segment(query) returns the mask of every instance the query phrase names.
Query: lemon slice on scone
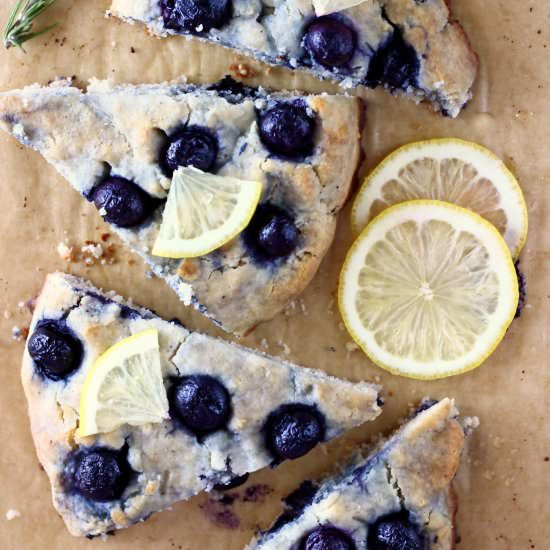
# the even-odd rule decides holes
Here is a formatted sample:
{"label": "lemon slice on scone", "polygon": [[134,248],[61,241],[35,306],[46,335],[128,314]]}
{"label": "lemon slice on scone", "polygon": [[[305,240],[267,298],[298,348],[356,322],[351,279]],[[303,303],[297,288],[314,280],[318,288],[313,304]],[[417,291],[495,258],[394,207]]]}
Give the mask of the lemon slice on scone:
{"label": "lemon slice on scone", "polygon": [[505,242],[494,226],[470,210],[439,201],[409,201],[386,209],[365,228],[349,251],[341,273],[339,285],[339,307],[346,326],[353,338],[375,364],[393,373],[419,379],[435,379],[457,374],[476,368],[495,350],[514,317],[518,302],[518,282],[510,252]]}
{"label": "lemon slice on scone", "polygon": [[186,167],[177,170],[174,174],[163,216],[161,227],[152,251],[153,255],[171,258],[192,258],[207,254],[219,248],[231,240],[247,227],[258,205],[262,191],[262,183],[258,181],[249,181],[236,178],[205,173],[194,168]]}
{"label": "lemon slice on scone", "polygon": [[169,417],[169,406],[162,376],[158,338],[158,330],[149,329],[124,339],[111,347],[96,360],[87,374],[82,389],[80,400],[80,415],[78,432],[81,437],[102,433],[109,433],[126,424],[136,426],[161,422]]}
{"label": "lemon slice on scone", "polygon": [[366,179],[355,200],[352,210],[352,225],[355,235],[359,233],[367,223],[387,207],[409,200],[426,199],[446,201],[470,209],[492,223],[499,231],[507,243],[514,258],[518,256],[526,240],[528,225],[527,209],[523,194],[515,177],[495,154],[478,144],[458,139],[444,138],[411,143],[396,150],[383,160]]}

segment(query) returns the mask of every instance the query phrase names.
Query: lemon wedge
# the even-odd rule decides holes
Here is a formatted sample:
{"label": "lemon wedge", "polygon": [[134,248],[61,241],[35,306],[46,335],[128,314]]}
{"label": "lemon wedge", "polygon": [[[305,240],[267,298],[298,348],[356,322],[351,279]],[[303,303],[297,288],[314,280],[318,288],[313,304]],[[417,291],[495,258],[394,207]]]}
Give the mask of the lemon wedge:
{"label": "lemon wedge", "polygon": [[320,16],[341,11],[361,4],[367,0],[313,0],[313,4],[316,16]]}
{"label": "lemon wedge", "polygon": [[172,258],[192,258],[207,254],[219,248],[231,240],[247,227],[258,205],[262,191],[262,183],[258,181],[249,181],[202,172],[194,168],[185,167],[177,170],[174,174],[163,216],[161,227],[152,252],[156,256]]}
{"label": "lemon wedge", "polygon": [[152,423],[158,423],[169,417],[169,406],[162,376],[158,338],[158,331],[151,328],[124,339],[110,348],[95,361],[85,379],[80,398],[79,436],[86,436],[102,433],[109,433],[126,424],[136,426]]}
{"label": "lemon wedge", "polygon": [[502,160],[489,150],[475,143],[453,138],[443,138],[411,143],[396,150],[383,160],[365,180],[354,202],[352,210],[352,226],[355,234],[359,233],[371,219],[388,207],[407,200],[426,199],[446,201],[470,209],[492,223],[499,231],[508,245],[513,256],[517,258],[525,242],[528,228],[528,218],[525,200],[519,184]]}
{"label": "lemon wedge", "polygon": [[339,306],[345,325],[356,342],[375,364],[393,373],[417,379],[434,379],[458,374],[476,368],[495,350],[514,317],[518,302],[518,283],[511,255],[505,242],[494,226],[470,210],[439,201],[409,201],[386,209],[365,228],[349,251],[341,273],[339,285]]}

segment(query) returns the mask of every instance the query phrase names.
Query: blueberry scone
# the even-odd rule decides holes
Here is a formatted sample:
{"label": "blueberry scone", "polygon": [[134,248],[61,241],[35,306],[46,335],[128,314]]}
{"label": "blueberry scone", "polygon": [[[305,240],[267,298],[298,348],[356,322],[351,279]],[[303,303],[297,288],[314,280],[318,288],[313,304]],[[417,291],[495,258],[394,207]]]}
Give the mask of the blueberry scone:
{"label": "blueberry scone", "polygon": [[[112,293],[103,293],[84,280],[58,273],[49,275],[37,301],[22,367],[22,381],[28,401],[32,432],[39,459],[50,479],[54,504],[73,535],[95,536],[145,519],[151,514],[203,491],[235,485],[249,473],[287,459],[298,459],[318,444],[379,416],[378,386],[339,380],[318,371],[302,368],[214,338],[189,331],[176,322],[166,322],[147,310],[132,305]],[[157,352],[147,354],[145,366],[139,362],[139,335],[156,333]],[[154,400],[155,377],[144,375],[145,370],[153,368],[156,360],[161,396]],[[89,414],[93,396],[104,404],[96,409],[94,427],[83,417]],[[98,372],[107,361],[114,363],[94,395]],[[132,356],[120,359],[121,343],[130,338]],[[156,418],[151,403],[166,403],[166,414]],[[124,424],[120,414],[129,420]]]}
{"label": "blueberry scone", "polygon": [[347,87],[363,84],[370,87],[382,85],[393,91],[398,91],[418,101],[426,99],[432,102],[437,111],[455,117],[471,97],[471,88],[476,76],[478,61],[460,24],[453,19],[446,0],[197,0],[113,0],[110,14],[128,21],[144,23],[152,33],[162,36],[174,34],[191,35],[238,50],[270,64],[306,69],[317,77],[336,79]]}
{"label": "blueberry scone", "polygon": [[248,550],[312,549],[425,550],[451,550],[455,544],[454,518],[456,511],[456,498],[451,485],[459,464],[465,434],[452,400],[444,399],[438,403],[425,401],[415,416],[367,457],[359,457],[340,474],[316,485],[308,481],[287,502],[287,509],[270,530],[262,534],[248,546]]}
{"label": "blueberry scone", "polygon": [[[240,334],[273,317],[309,284],[332,241],[338,212],[346,199],[360,156],[360,127],[363,108],[360,100],[345,96],[273,94],[245,87],[228,78],[209,88],[175,84],[115,86],[105,81],[92,81],[86,93],[62,81],[46,88],[35,86],[0,94],[0,126],[24,144],[39,151],[84,197],[96,204],[99,212],[129,246],[148,262],[156,275],[164,279],[186,305],[191,304],[228,331]],[[261,182],[261,200],[247,228],[223,247],[201,257],[181,259],[157,257],[151,253],[160,230],[164,207],[174,171],[183,165],[207,173]]]}

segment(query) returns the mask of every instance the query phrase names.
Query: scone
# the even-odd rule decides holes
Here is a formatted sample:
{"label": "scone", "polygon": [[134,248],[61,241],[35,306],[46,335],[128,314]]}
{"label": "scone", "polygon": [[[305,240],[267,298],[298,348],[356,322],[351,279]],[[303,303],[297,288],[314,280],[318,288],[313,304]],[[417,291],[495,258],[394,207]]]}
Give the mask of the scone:
{"label": "scone", "polygon": [[[227,331],[242,334],[260,322],[272,318],[308,285],[333,239],[337,216],[347,196],[360,156],[361,101],[345,96],[274,94],[241,86],[229,78],[209,88],[174,84],[115,86],[105,81],[93,81],[85,93],[63,81],[45,88],[35,86],[0,94],[0,127],[39,152],[86,198],[95,203],[99,212],[128,245],[148,262],[156,275],[163,278],[186,305],[192,304]],[[196,259],[175,260],[152,256],[152,249],[159,230],[172,174],[179,165],[192,166],[203,171],[263,182],[263,195],[254,217],[245,232],[218,250]]]}
{"label": "scone", "polygon": [[[250,472],[304,455],[319,442],[328,440],[351,428],[378,417],[378,387],[364,382],[355,384],[331,377],[319,371],[302,368],[208,336],[190,332],[178,323],[164,321],[147,310],[128,303],[113,293],[103,293],[84,280],[58,273],[49,275],[37,301],[22,366],[22,382],[28,402],[32,433],[39,460],[50,479],[54,505],[73,535],[93,536],[126,527],[199,492],[235,484]],[[84,379],[97,358],[120,340],[148,329],[156,329],[159,335],[160,367],[170,408],[168,420],[136,426],[124,425],[108,433],[83,437],[78,430],[80,397]],[[213,404],[205,416],[203,403]]]}
{"label": "scone", "polygon": [[[471,97],[471,88],[476,76],[478,61],[460,24],[453,19],[446,0],[369,0],[350,2],[329,0],[113,0],[109,14],[128,21],[144,23],[152,33],[162,36],[174,34],[191,35],[232,48],[270,64],[304,69],[320,78],[333,78],[348,88],[362,84],[371,87],[380,85],[407,95],[417,101],[430,100],[436,109],[449,116],[455,117]],[[339,12],[344,3],[352,6]]]}
{"label": "scone", "polygon": [[287,501],[287,510],[266,533],[262,534],[248,546],[248,550],[276,550],[291,548],[309,549],[322,548],[385,550],[448,550],[454,548],[455,540],[454,520],[457,504],[452,482],[458,467],[464,442],[464,429],[457,419],[458,412],[451,399],[444,399],[438,403],[426,400],[412,419],[367,457],[359,457],[341,473],[316,485],[306,484]]}

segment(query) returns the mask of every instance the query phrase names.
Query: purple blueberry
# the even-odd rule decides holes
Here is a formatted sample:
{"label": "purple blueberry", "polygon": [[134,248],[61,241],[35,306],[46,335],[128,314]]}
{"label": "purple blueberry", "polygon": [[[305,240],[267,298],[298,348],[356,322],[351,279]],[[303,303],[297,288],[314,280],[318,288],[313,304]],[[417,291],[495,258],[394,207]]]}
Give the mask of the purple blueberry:
{"label": "purple blueberry", "polygon": [[386,85],[393,89],[404,89],[410,86],[416,85],[417,78],[420,65],[419,60],[414,48],[405,42],[400,32],[396,30],[371,57],[366,82],[368,86],[374,87],[378,85]]}
{"label": "purple blueberry", "polygon": [[231,411],[231,398],[225,386],[215,378],[207,375],[192,375],[179,380],[172,389],[171,394],[172,407],[180,421],[189,429],[197,434],[204,434],[223,429],[228,422]]}
{"label": "purple blueberry", "polygon": [[29,339],[27,346],[28,351],[39,371],[45,376],[53,380],[58,380],[68,375],[80,366],[80,362],[82,353],[82,346],[79,340],[65,329],[53,322],[37,327]]}
{"label": "purple blueberry", "polygon": [[205,33],[214,28],[219,28],[226,24],[231,17],[232,9],[232,4],[231,0],[162,0],[162,10],[165,26],[170,29],[181,32]]}
{"label": "purple blueberry", "polygon": [[214,489],[218,491],[226,491],[234,489],[241,486],[245,484],[249,478],[249,473],[242,474],[244,475],[234,477],[228,482],[224,484],[218,484],[214,485]]}
{"label": "purple blueberry", "polygon": [[341,67],[349,63],[353,56],[356,46],[356,35],[354,30],[340,20],[330,16],[323,16],[314,20],[308,27],[305,34],[304,41],[305,46],[315,61],[327,68]]}
{"label": "purple blueberry", "polygon": [[191,126],[183,129],[170,136],[168,145],[162,150],[161,154],[160,163],[167,176],[171,177],[174,171],[183,166],[191,166],[205,172],[211,171],[215,163],[218,151],[218,144],[216,138],[208,129],[196,126]]}
{"label": "purple blueberry", "polygon": [[311,155],[314,145],[313,141],[315,126],[315,119],[308,114],[305,107],[296,104],[286,103],[281,103],[259,115],[259,130],[261,141],[273,153],[291,158]]}
{"label": "purple blueberry", "polygon": [[301,404],[285,405],[270,415],[265,427],[266,445],[278,459],[296,459],[306,454],[320,442],[324,440],[325,432],[324,420],[320,413],[313,407]]}
{"label": "purple blueberry", "polygon": [[299,237],[299,231],[294,221],[288,213],[282,209],[270,204],[264,204],[259,206],[254,216],[249,225],[243,234],[244,241],[252,253],[255,258],[261,261],[273,260],[289,256],[297,248]]}
{"label": "purple blueberry", "polygon": [[402,513],[382,517],[373,525],[369,529],[367,545],[370,550],[425,550],[426,546],[425,542],[414,524]]}
{"label": "purple blueberry", "polygon": [[134,227],[144,222],[150,215],[154,207],[154,203],[150,196],[138,186],[129,180],[119,177],[112,176],[106,179],[94,188],[91,194],[91,199],[106,221],[119,227],[126,228]]}
{"label": "purple blueberry", "polygon": [[130,477],[130,468],[124,456],[118,451],[102,448],[83,452],[76,460],[73,482],[74,489],[87,499],[98,502],[107,502],[120,498],[126,487]]}
{"label": "purple blueberry", "polygon": [[354,550],[356,547],[354,542],[346,533],[339,529],[331,526],[320,526],[301,539],[299,550]]}

